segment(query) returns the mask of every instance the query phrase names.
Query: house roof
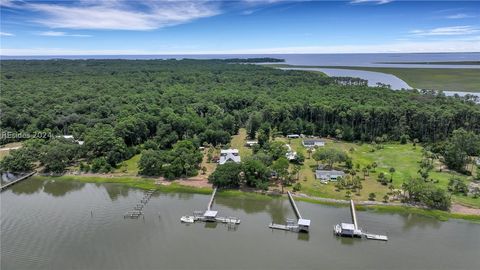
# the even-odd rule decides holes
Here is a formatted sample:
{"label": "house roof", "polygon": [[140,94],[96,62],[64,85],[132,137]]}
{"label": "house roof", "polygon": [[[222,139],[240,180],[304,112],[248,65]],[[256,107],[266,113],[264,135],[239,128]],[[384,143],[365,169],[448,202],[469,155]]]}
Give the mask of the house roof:
{"label": "house roof", "polygon": [[238,154],[239,152],[239,150],[237,149],[222,149],[221,152],[221,154],[230,154],[228,153],[234,154]]}
{"label": "house roof", "polygon": [[205,210],[204,216],[207,217],[216,217],[218,212],[218,211],[211,210],[207,210],[206,212]]}
{"label": "house roof", "polygon": [[312,145],[316,143],[325,143],[325,141],[324,140],[316,139],[312,139],[310,140],[303,140],[303,144]]}
{"label": "house roof", "polygon": [[315,173],[317,178],[321,178],[321,176],[329,177],[334,176],[342,176],[342,177],[346,174],[342,171],[332,170],[316,170]]}
{"label": "house roof", "polygon": [[355,230],[354,224],[346,223],[341,223],[341,226],[342,230],[353,230],[351,231]]}
{"label": "house roof", "polygon": [[308,226],[306,227],[310,226],[310,222],[312,222],[308,219],[299,219],[298,221],[298,225],[304,226]]}
{"label": "house roof", "polygon": [[232,162],[239,163],[241,162],[241,159],[239,155],[235,155],[231,153],[229,153],[220,157],[219,164],[222,165],[228,162]]}
{"label": "house roof", "polygon": [[232,162],[239,163],[241,160],[238,149],[223,149],[221,151],[219,163],[220,165],[224,164],[228,162]]}

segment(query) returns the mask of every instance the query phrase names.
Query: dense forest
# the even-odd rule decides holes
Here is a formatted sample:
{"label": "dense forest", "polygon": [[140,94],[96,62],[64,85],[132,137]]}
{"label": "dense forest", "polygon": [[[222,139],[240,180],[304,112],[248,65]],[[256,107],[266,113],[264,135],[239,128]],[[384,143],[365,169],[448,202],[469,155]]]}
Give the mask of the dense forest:
{"label": "dense forest", "polygon": [[349,141],[399,140],[405,138],[439,145],[456,130],[461,128],[474,134],[480,134],[480,106],[470,101],[432,93],[420,93],[416,91],[395,91],[382,87],[368,87],[362,84],[346,84],[319,74],[301,71],[286,71],[247,63],[275,61],[271,59],[186,60],[95,60],[1,61],[1,82],[2,98],[0,102],[1,115],[2,143],[17,141],[20,134],[32,134],[41,132],[55,136],[70,134],[86,144],[77,151],[67,144],[56,142],[47,147],[44,142],[31,140],[30,144],[39,144],[34,155],[40,160],[72,160],[85,157],[93,168],[105,170],[141,151],[148,151],[145,156],[153,156],[174,167],[168,174],[172,177],[194,174],[188,163],[178,160],[178,156],[187,156],[195,163],[202,158],[194,153],[196,148],[205,143],[216,145],[228,143],[239,127],[246,127],[252,138],[262,125],[267,124],[273,131],[284,135],[292,133],[333,137]]}

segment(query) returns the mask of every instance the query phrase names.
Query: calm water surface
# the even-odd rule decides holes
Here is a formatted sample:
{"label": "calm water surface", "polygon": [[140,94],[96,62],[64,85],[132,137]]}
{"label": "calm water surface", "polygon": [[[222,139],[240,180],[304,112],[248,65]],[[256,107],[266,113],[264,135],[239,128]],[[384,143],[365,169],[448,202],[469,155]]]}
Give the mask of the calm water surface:
{"label": "calm water surface", "polygon": [[366,53],[322,54],[205,54],[167,55],[74,55],[52,56],[0,56],[1,59],[37,59],[41,60],[61,58],[66,59],[181,59],[185,58],[196,59],[216,59],[239,58],[249,58],[268,57],[284,59],[286,64],[297,65],[320,66],[360,66],[383,67],[401,67],[406,68],[410,67],[435,68],[480,68],[480,65],[442,65],[420,64],[388,64],[385,62],[436,62],[459,61],[480,61],[480,52],[473,52],[469,53]]}
{"label": "calm water surface", "polygon": [[180,216],[205,207],[210,197],[203,195],[168,193],[156,193],[144,208],[145,218],[136,220],[123,219],[123,214],[134,206],[143,196],[143,192],[113,184],[102,185],[29,179],[2,193],[1,198],[1,269],[480,269],[480,225],[461,221],[440,222],[433,219],[413,215],[358,213],[360,226],[372,232],[387,233],[391,240],[383,242],[355,239],[340,239],[332,236],[332,226],[341,221],[349,221],[349,208],[338,208],[299,202],[302,214],[312,220],[311,234],[300,234],[271,230],[266,227],[270,221],[281,222],[294,214],[287,200],[279,198],[273,199],[218,198],[214,206],[222,216],[232,215],[240,217],[242,222],[237,230],[230,230],[225,225],[200,223],[188,225],[179,223]]}

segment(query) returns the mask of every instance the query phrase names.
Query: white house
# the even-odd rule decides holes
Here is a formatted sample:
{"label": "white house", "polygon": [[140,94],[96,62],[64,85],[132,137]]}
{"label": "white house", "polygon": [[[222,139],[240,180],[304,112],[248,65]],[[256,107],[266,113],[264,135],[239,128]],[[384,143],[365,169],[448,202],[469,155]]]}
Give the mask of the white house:
{"label": "white house", "polygon": [[56,137],[60,138],[63,138],[67,140],[70,140],[79,144],[79,145],[83,145],[84,143],[84,141],[80,141],[75,139],[73,135],[63,135],[59,136]]}
{"label": "white house", "polygon": [[238,149],[223,149],[225,150],[221,150],[219,164],[222,165],[228,162],[240,163],[241,160]]}
{"label": "white house", "polygon": [[285,154],[286,158],[290,161],[295,160],[297,157],[297,153],[293,151],[292,150],[291,146],[288,144],[286,144],[286,146],[288,149],[287,153]]}
{"label": "white house", "polygon": [[325,145],[325,141],[316,139],[313,139],[309,140],[304,140],[302,141],[302,145],[307,148],[320,147],[326,146]]}
{"label": "white house", "polygon": [[334,181],[338,180],[338,178],[346,176],[345,175],[345,173],[341,171],[333,170],[317,170],[316,169],[315,174],[316,179],[318,179],[322,181]]}

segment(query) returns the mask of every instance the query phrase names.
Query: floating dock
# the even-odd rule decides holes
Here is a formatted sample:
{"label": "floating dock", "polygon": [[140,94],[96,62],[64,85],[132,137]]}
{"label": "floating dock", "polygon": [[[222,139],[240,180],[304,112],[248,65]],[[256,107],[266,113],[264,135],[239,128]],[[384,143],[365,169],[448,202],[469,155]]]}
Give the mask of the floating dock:
{"label": "floating dock", "polygon": [[297,221],[296,221],[292,219],[288,219],[286,220],[286,224],[280,224],[270,223],[268,227],[272,229],[284,230],[288,231],[299,232],[306,232],[308,233],[311,221],[308,219],[304,219],[301,214],[293,198],[292,194],[288,191],[287,192],[288,197],[296,216],[297,216]]}
{"label": "floating dock", "polygon": [[30,177],[36,173],[36,171],[32,171],[34,172],[29,173],[26,175],[19,178],[4,185],[0,187],[0,192],[5,190],[7,188],[13,185]]}
{"label": "floating dock", "polygon": [[230,225],[237,225],[241,222],[239,218],[235,217],[221,217],[217,216],[218,211],[212,210],[215,197],[218,188],[214,188],[209,201],[207,207],[205,211],[194,211],[192,216],[182,216],[180,220],[185,223],[204,222],[213,222],[222,223]]}
{"label": "floating dock", "polygon": [[364,232],[358,226],[356,214],[355,207],[353,200],[350,200],[350,211],[351,215],[352,223],[341,223],[334,226],[334,234],[338,236],[347,237],[357,237],[359,238],[364,237],[367,239],[374,240],[387,241],[388,237],[385,235],[381,235]]}

